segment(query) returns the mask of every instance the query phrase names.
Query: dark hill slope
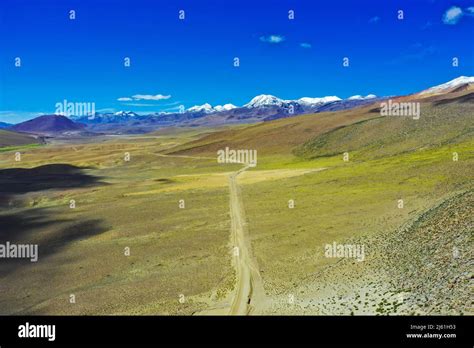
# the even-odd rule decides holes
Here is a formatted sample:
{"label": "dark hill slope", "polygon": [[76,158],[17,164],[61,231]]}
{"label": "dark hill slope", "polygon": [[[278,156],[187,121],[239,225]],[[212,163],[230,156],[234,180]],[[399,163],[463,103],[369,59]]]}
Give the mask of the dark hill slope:
{"label": "dark hill slope", "polygon": [[31,144],[37,144],[42,142],[42,141],[31,136],[24,134],[18,133],[11,131],[0,129],[0,147],[13,146],[19,146]]}
{"label": "dark hill slope", "polygon": [[68,118],[64,116],[58,115],[44,115],[15,125],[9,128],[12,130],[20,132],[31,133],[59,133],[71,131],[79,131],[83,130],[85,126],[82,124],[74,122]]}
{"label": "dark hill slope", "polygon": [[411,117],[390,116],[378,117],[331,130],[312,139],[295,149],[295,154],[308,158],[313,158],[329,156],[350,152],[359,151],[358,158],[366,157],[375,158],[437,147],[444,145],[455,144],[474,138],[474,106],[465,95],[451,99],[443,99],[443,104],[438,100],[431,103],[421,103],[420,108],[420,117],[417,121]]}

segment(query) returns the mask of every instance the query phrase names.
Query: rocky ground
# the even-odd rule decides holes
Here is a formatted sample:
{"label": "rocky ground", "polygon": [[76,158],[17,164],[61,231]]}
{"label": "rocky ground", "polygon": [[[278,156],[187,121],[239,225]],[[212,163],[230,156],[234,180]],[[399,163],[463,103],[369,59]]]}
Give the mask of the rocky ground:
{"label": "rocky ground", "polygon": [[273,298],[266,313],[296,314],[345,315],[474,315],[472,303],[473,275],[473,266],[474,194],[472,190],[454,195],[428,210],[396,231],[388,231],[371,238],[355,238],[347,243],[365,244],[366,259],[362,262],[345,258],[315,274],[311,275],[295,288]]}
{"label": "rocky ground", "polygon": [[[407,314],[473,314],[473,301],[472,292],[474,283],[473,276],[474,261],[473,257],[474,203],[474,193],[472,191],[462,193],[449,199],[421,215],[418,219],[395,234],[383,248],[386,253],[386,271],[390,276],[392,286],[409,292],[405,300]],[[390,245],[400,245],[394,249]]]}

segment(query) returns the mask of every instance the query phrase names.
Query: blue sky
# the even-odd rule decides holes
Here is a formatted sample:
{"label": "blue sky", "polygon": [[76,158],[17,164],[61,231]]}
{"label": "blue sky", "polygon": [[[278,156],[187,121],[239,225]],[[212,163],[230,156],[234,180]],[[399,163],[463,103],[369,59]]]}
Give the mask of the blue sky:
{"label": "blue sky", "polygon": [[[334,95],[344,98],[357,94],[395,95],[415,92],[462,75],[474,76],[474,1],[403,0],[381,1],[349,0],[315,1],[241,0],[237,1],[185,0],[98,0],[64,1],[1,0],[0,8],[0,121],[17,122],[31,117],[38,113],[54,113],[56,102],[95,102],[96,110],[132,110],[140,113],[165,110],[174,111],[180,105],[187,107],[207,102],[213,105],[229,103],[242,106],[257,94],[272,94],[285,99]],[[131,67],[124,67],[124,57],[131,57]],[[459,57],[459,67],[452,67],[452,57]],[[343,67],[341,60],[348,56],[350,67]],[[288,10],[295,10],[295,20],[288,19]],[[185,20],[178,19],[179,10],[185,10]],[[404,20],[397,19],[397,10],[403,10]],[[15,67],[15,57],[21,57],[21,67]],[[69,10],[77,12],[74,20],[69,19]],[[234,67],[234,57],[240,58],[240,67]]]}

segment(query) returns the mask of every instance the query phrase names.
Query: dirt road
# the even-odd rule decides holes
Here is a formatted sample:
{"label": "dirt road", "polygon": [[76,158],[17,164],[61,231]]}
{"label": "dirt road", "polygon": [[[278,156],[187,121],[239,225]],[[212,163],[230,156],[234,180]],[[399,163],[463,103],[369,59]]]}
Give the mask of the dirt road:
{"label": "dirt road", "polygon": [[[250,164],[229,175],[230,201],[231,229],[231,235],[233,262],[236,272],[236,283],[230,308],[228,314],[231,315],[245,315],[258,313],[260,308],[262,308],[265,301],[265,296],[262,279],[255,261],[251,252],[250,242],[248,238],[247,229],[240,189],[237,183],[237,176],[251,167]],[[195,314],[201,315],[210,314],[222,314],[223,307],[209,309]],[[207,157],[203,157],[171,155],[152,153],[161,157],[178,157],[198,159],[211,159]]]}
{"label": "dirt road", "polygon": [[229,176],[230,197],[231,228],[233,247],[233,260],[237,278],[234,296],[229,313],[231,315],[245,315],[257,312],[259,307],[262,303],[264,296],[263,286],[261,277],[252,255],[246,227],[245,216],[241,196],[240,189],[237,183],[237,176],[251,166],[247,166]]}

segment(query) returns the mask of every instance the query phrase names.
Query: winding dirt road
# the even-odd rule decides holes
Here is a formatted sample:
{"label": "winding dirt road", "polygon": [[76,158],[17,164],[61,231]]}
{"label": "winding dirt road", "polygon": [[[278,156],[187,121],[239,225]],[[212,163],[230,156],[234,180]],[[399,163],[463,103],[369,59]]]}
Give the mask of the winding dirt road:
{"label": "winding dirt road", "polygon": [[[230,202],[231,230],[231,235],[233,262],[236,272],[236,282],[233,299],[229,311],[228,315],[245,315],[258,313],[260,308],[262,308],[265,300],[265,294],[261,277],[256,263],[251,252],[250,242],[248,238],[247,228],[240,189],[237,182],[237,176],[251,167],[251,165],[247,165],[236,172],[229,175]],[[162,157],[177,157],[199,159],[213,159],[215,158],[180,155],[169,155],[154,153],[152,154]],[[219,307],[200,312],[195,314],[220,314],[222,309]]]}
{"label": "winding dirt road", "polygon": [[261,304],[264,297],[263,283],[255,261],[252,255],[247,233],[245,218],[240,189],[237,183],[237,176],[244,171],[251,167],[247,166],[229,176],[230,198],[231,230],[233,246],[233,260],[237,278],[234,296],[229,313],[231,315],[246,315],[256,312]]}

